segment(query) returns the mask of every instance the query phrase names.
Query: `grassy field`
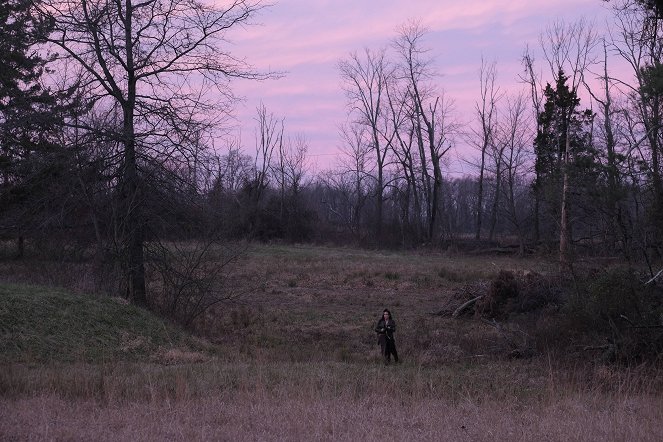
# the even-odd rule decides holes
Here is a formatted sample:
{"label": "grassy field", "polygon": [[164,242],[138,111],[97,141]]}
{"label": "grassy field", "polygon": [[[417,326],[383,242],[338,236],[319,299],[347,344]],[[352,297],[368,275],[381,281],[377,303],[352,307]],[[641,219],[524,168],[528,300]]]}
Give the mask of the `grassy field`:
{"label": "grassy field", "polygon": [[[663,376],[651,367],[605,365],[586,353],[562,355],[538,350],[531,358],[509,359],[510,341],[501,330],[473,318],[453,319],[446,313],[470,297],[502,269],[543,274],[554,272],[555,264],[544,260],[426,253],[383,252],[301,246],[254,246],[232,271],[232,282],[243,294],[232,302],[219,305],[195,322],[196,337],[162,320],[113,298],[81,294],[82,283],[67,290],[6,283],[0,286],[0,439],[5,440],[578,440],[663,440]],[[384,307],[391,308],[398,325],[397,342],[403,364],[386,366],[380,363],[373,327]],[[527,325],[549,340],[561,339],[544,319],[523,317],[509,325],[513,331]],[[0,265],[3,280],[18,283],[16,276],[30,273],[13,262]],[[74,276],[61,271],[50,278],[75,282]]]}

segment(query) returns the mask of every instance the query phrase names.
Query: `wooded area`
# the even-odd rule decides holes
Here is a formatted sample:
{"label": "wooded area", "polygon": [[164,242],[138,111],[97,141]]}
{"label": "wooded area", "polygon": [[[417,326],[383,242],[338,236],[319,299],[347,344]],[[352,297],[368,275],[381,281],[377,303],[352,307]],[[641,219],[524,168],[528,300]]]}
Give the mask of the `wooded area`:
{"label": "wooded area", "polygon": [[[285,120],[261,105],[256,111],[256,145],[247,147],[226,132],[234,101],[231,79],[266,79],[280,74],[257,70],[227,51],[226,35],[242,28],[265,6],[261,1],[244,0],[210,3],[193,0],[8,0],[0,3],[0,233],[12,256],[36,255],[59,259],[90,259],[100,268],[111,267],[123,274],[120,290],[135,304],[150,305],[145,273],[148,264],[175,288],[208,294],[214,282],[192,276],[205,273],[204,257],[212,243],[242,239],[348,244],[385,247],[441,247],[514,246],[520,255],[533,252],[556,253],[564,270],[582,255],[613,256],[651,265],[663,255],[663,9],[660,2],[627,0],[610,1],[614,21],[608,35],[598,35],[589,22],[552,22],[540,35],[541,60],[536,60],[531,49],[523,47],[521,93],[506,92],[497,82],[498,63],[484,59],[477,68],[477,100],[472,124],[460,125],[425,43],[426,30],[416,22],[406,23],[383,48],[358,50],[340,61],[338,66],[351,119],[340,131],[343,151],[339,163],[314,174],[305,134],[288,134]],[[447,173],[452,148],[461,142],[472,146],[474,175],[457,177]],[[163,244],[187,239],[197,244],[184,251]],[[233,249],[220,262],[230,263],[242,251]],[[614,65],[628,65],[628,72],[615,70]]]}

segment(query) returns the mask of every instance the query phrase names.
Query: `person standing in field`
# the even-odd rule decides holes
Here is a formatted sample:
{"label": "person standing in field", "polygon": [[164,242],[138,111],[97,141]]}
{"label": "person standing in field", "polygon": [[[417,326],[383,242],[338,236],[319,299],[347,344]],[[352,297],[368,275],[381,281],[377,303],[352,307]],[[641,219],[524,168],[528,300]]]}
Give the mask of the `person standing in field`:
{"label": "person standing in field", "polygon": [[384,364],[390,364],[392,354],[394,357],[394,362],[398,364],[399,360],[395,344],[394,333],[396,329],[396,324],[392,317],[391,313],[388,309],[384,309],[382,316],[376,324],[375,331],[378,335],[378,343],[381,348],[381,353],[384,359]]}

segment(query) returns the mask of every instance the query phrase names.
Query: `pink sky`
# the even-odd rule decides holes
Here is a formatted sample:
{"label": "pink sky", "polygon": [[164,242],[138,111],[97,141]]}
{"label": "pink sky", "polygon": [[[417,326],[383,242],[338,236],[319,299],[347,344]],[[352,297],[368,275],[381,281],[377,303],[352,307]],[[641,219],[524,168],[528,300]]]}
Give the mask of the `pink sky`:
{"label": "pink sky", "polygon": [[[538,36],[553,19],[572,21],[583,17],[594,22],[598,31],[604,28],[605,17],[609,15],[602,0],[511,0],[507,2],[479,0],[281,0],[273,6],[264,10],[257,19],[261,24],[232,35],[235,54],[244,57],[258,69],[288,72],[283,78],[261,82],[236,81],[233,87],[236,93],[247,99],[235,109],[241,129],[241,141],[246,153],[254,152],[255,108],[262,101],[275,116],[284,117],[286,132],[291,135],[302,134],[309,140],[309,156],[322,169],[333,166],[341,142],[338,133],[338,126],[347,121],[347,109],[337,64],[351,52],[365,48],[377,49],[389,45],[398,27],[409,20],[418,20],[430,30],[425,43],[436,60],[435,66],[440,75],[437,83],[447,96],[455,101],[456,119],[461,122],[470,121],[479,86],[478,71],[482,57],[497,61],[498,81],[503,90],[519,88],[517,76],[521,71],[520,59],[526,44],[538,51]],[[453,173],[471,172],[459,162],[455,162]],[[458,151],[463,151],[462,140],[458,140]]]}

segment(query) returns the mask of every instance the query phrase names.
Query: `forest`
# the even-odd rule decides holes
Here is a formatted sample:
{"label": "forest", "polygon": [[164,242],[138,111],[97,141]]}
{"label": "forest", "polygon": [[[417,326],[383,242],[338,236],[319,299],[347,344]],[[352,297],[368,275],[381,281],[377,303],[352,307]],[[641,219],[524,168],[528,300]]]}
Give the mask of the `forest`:
{"label": "forest", "polygon": [[[289,75],[234,52],[247,30],[274,6],[259,0],[1,0],[0,5],[0,440],[473,440],[663,440],[663,3],[659,0],[595,0],[596,8],[609,10],[609,24],[601,28],[588,19],[549,21],[535,45],[522,45],[518,78],[502,81],[499,61],[486,54],[477,62],[472,115],[460,116],[444,80],[445,57],[434,58],[427,28],[418,20],[405,21],[384,41],[343,54],[334,65],[347,119],[338,123],[338,145],[325,147],[337,161],[321,163],[306,133],[292,132],[287,119],[262,103],[256,107],[252,127],[237,127],[238,84],[257,84]],[[390,364],[375,335],[386,307],[392,320],[391,347],[398,346],[399,363]]]}
{"label": "forest", "polygon": [[[660,2],[625,0],[608,1],[613,21],[608,34],[600,36],[588,21],[552,22],[540,35],[541,60],[535,59],[529,47],[523,48],[520,93],[496,85],[497,62],[484,59],[478,67],[475,112],[469,125],[459,125],[425,45],[426,29],[417,22],[406,22],[383,48],[359,49],[339,61],[338,70],[350,117],[339,131],[343,150],[338,163],[314,172],[305,134],[289,136],[284,120],[262,105],[256,109],[255,146],[244,146],[226,132],[236,98],[232,89],[232,79],[265,80],[282,74],[258,69],[224,50],[227,33],[242,27],[267,6],[259,1],[238,0],[218,5],[190,0],[126,2],[46,0],[9,0],[0,5],[2,63],[0,90],[0,229],[5,257],[90,261],[92,271],[118,275],[115,291],[141,306],[151,304],[145,268],[164,273],[204,262],[212,244],[236,244],[241,241],[332,244],[383,248],[472,250],[481,248],[520,255],[545,254],[558,257],[561,272],[573,272],[573,263],[587,256],[611,257],[647,267],[654,278],[663,250],[663,118],[663,44]],[[475,173],[460,177],[447,173],[452,147],[461,142],[473,147],[470,162]],[[183,256],[168,245],[183,241],[197,244]],[[229,263],[242,252],[235,248],[220,265]]]}

